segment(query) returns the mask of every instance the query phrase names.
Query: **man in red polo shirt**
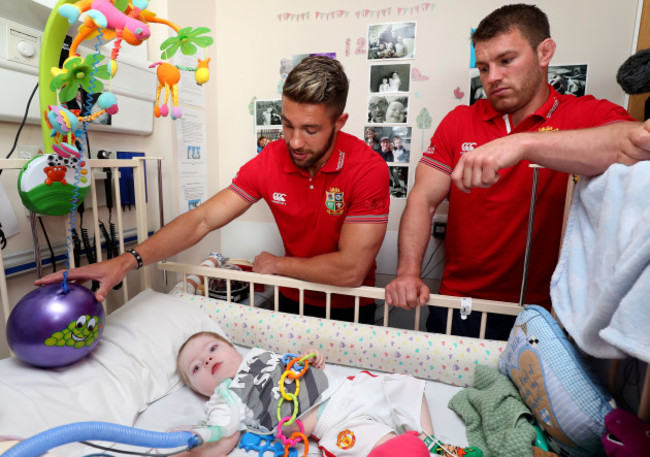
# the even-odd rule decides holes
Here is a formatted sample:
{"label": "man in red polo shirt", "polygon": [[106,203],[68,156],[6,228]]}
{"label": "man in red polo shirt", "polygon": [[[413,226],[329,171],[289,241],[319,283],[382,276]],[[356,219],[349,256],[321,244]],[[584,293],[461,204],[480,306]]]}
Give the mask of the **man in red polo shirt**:
{"label": "man in red polo shirt", "polygon": [[[389,209],[389,173],[385,161],[362,141],[341,131],[349,116],[344,112],[349,85],[342,66],[338,61],[325,57],[311,57],[296,66],[289,74],[283,88],[282,122],[285,139],[271,143],[253,159],[242,167],[229,187],[222,190],[197,208],[178,217],[137,247],[114,259],[71,270],[68,276],[70,280],[98,279],[101,284],[95,295],[102,302],[110,288],[121,281],[129,270],[167,258],[195,244],[210,232],[220,228],[242,214],[259,199],[265,199],[272,211],[284,242],[285,256],[276,256],[264,251],[254,261],[253,271],[288,276],[304,280],[345,287],[374,284],[375,260],[385,234]],[[354,317],[354,302],[335,296],[332,300],[332,318],[350,320]],[[305,295],[306,313],[324,316],[324,296]],[[361,302],[359,321],[374,324],[375,304],[370,300]],[[62,273],[56,273],[35,281],[36,286],[62,280]],[[286,290],[282,306],[298,306],[290,300],[298,298],[296,291]]]}
{"label": "man in red polo shirt", "polygon": [[[532,179],[531,163],[542,165],[539,175],[536,212],[525,302],[550,307],[550,279],[557,263],[568,173],[590,176],[602,173],[617,157],[617,151],[628,130],[637,125],[624,109],[605,100],[558,94],[547,82],[548,66],[555,50],[546,15],[535,6],[518,4],[501,7],[482,20],[472,37],[476,56],[476,63],[487,98],[469,106],[458,107],[446,116],[437,129],[416,171],[416,179],[401,220],[397,277],[386,288],[386,304],[410,308],[428,302],[429,290],[420,277],[420,269],[431,231],[431,221],[436,208],[446,198],[450,199],[445,243],[446,259],[440,290],[440,294],[518,302],[521,288]],[[515,319],[489,316],[486,337],[506,339]],[[477,336],[481,316],[474,313],[465,321],[460,320],[456,311],[451,333]],[[430,307],[427,327],[428,331],[445,332],[447,313]]]}

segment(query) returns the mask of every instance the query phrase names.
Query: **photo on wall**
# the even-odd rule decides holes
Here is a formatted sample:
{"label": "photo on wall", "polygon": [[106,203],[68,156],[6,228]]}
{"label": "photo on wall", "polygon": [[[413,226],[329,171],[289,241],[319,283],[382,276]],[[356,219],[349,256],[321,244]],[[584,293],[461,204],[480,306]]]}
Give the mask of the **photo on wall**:
{"label": "photo on wall", "polygon": [[407,126],[366,126],[364,129],[364,137],[365,141],[372,149],[380,154],[385,161],[391,163],[395,162],[402,163],[408,163],[410,159],[411,140],[412,128]]}
{"label": "photo on wall", "polygon": [[368,123],[377,124],[405,124],[408,120],[408,106],[409,100],[407,95],[392,95],[376,94],[368,96],[368,104],[367,117]]}
{"label": "photo on wall", "polygon": [[261,152],[268,144],[276,140],[280,139],[284,139],[284,134],[282,129],[258,129],[256,133],[257,139],[256,141],[257,145],[257,153]]}
{"label": "photo on wall", "polygon": [[389,166],[390,180],[390,194],[391,198],[406,199],[407,195],[409,168],[408,166],[398,165]]}
{"label": "photo on wall", "polygon": [[282,103],[280,99],[275,100],[255,100],[255,112],[256,126],[281,126],[282,124],[281,114],[282,110]]}
{"label": "photo on wall", "polygon": [[561,94],[571,94],[577,96],[582,96],[586,94],[586,88],[588,65],[583,64],[577,65],[567,65],[549,66],[548,77],[548,82]]}
{"label": "photo on wall", "polygon": [[[586,87],[588,68],[588,64],[578,64],[574,65],[567,65],[549,66],[548,73],[548,82],[559,94],[571,94],[579,97],[586,94]],[[479,99],[486,98],[485,92],[481,83],[478,69],[472,68],[470,71],[470,97],[469,104],[472,105]]]}
{"label": "photo on wall", "polygon": [[392,64],[370,65],[370,82],[369,93],[389,93],[410,92],[411,70],[411,63],[401,63],[399,64]]}
{"label": "photo on wall", "polygon": [[413,59],[415,55],[416,22],[401,22],[397,23],[386,23],[369,25],[367,41],[368,45],[368,60],[395,59]]}

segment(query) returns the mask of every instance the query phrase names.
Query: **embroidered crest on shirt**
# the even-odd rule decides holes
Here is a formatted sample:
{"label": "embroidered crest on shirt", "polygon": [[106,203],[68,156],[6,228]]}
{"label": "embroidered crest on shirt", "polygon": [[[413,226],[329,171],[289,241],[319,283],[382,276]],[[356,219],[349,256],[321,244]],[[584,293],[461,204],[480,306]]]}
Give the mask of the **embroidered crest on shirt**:
{"label": "embroidered crest on shirt", "polygon": [[552,132],[559,131],[559,128],[557,128],[550,126],[546,126],[538,129],[539,132]]}
{"label": "embroidered crest on shirt", "polygon": [[351,448],[355,445],[356,438],[353,432],[348,429],[342,431],[338,434],[336,443],[339,448],[343,450],[347,450]]}
{"label": "embroidered crest on shirt", "polygon": [[330,215],[339,216],[343,214],[345,206],[344,197],[344,193],[339,188],[333,187],[326,191],[326,197],[325,204],[327,212]]}

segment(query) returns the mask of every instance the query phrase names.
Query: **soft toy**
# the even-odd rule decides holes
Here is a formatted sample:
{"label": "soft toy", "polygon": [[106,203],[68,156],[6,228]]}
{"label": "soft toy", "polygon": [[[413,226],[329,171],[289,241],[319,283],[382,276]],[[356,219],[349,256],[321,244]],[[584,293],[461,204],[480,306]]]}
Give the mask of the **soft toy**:
{"label": "soft toy", "polygon": [[603,446],[608,457],[640,457],[647,456],[650,451],[650,423],[644,421],[628,411],[621,409],[614,409],[605,416],[605,424],[608,431],[602,437]]}

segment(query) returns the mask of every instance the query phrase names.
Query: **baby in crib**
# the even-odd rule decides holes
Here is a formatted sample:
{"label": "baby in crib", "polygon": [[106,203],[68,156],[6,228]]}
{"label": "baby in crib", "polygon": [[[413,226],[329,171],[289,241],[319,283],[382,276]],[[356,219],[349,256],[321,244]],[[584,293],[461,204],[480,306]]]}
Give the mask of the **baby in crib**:
{"label": "baby in crib", "polygon": [[[177,361],[178,370],[183,381],[197,392],[209,398],[205,406],[208,426],[218,426],[220,438],[188,452],[188,456],[217,456],[229,453],[237,444],[242,430],[276,435],[278,424],[286,419],[278,419],[278,406],[281,401],[280,418],[292,418],[295,407],[304,432],[300,430],[297,422],[280,428],[284,437],[290,437],[294,433],[301,432],[316,439],[323,454],[329,456],[385,457],[399,455],[426,457],[431,453],[449,456],[482,456],[480,449],[443,445],[432,436],[433,428],[424,394],[425,381],[401,374],[387,374],[375,375],[364,371],[333,386],[324,371],[324,357],[317,351],[308,351],[307,368],[300,366],[294,369],[304,371],[297,381],[292,381],[285,373],[288,360],[281,355],[255,348],[242,356],[231,343],[214,333],[200,332],[190,337],[179,350]],[[281,390],[288,394],[297,400],[286,401],[282,398]]]}

